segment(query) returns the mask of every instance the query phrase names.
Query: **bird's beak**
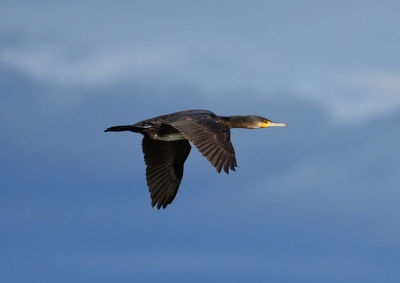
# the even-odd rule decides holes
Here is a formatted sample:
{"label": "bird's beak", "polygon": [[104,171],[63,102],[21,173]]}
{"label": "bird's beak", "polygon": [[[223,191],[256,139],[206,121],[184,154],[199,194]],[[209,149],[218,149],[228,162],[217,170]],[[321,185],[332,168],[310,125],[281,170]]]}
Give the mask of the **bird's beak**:
{"label": "bird's beak", "polygon": [[281,123],[269,121],[270,122],[266,122],[261,124],[261,128],[272,127],[286,127],[286,124],[285,123]]}

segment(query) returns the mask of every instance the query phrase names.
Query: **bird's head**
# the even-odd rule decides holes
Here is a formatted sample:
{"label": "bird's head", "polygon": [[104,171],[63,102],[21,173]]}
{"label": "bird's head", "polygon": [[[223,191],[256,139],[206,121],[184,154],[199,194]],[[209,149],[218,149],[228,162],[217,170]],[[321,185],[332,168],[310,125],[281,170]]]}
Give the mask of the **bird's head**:
{"label": "bird's head", "polygon": [[285,127],[286,125],[287,124],[283,123],[274,122],[264,117],[260,116],[257,116],[251,115],[249,116],[248,117],[247,115],[249,128],[255,129],[258,128],[277,127]]}

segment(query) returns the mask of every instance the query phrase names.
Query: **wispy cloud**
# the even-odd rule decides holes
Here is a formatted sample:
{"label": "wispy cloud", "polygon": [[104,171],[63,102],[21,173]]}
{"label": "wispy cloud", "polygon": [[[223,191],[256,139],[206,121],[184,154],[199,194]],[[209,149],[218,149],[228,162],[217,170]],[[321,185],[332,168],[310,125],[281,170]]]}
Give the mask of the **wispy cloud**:
{"label": "wispy cloud", "polygon": [[[232,54],[225,54],[217,48],[213,50],[189,50],[177,45],[163,43],[163,45],[144,45],[140,46],[132,44],[110,48],[90,48],[76,51],[70,47],[62,47],[58,45],[48,45],[25,48],[21,47],[5,48],[0,51],[0,63],[6,64],[23,72],[36,79],[54,84],[90,87],[99,87],[113,83],[135,81],[150,81],[155,78],[160,82],[179,82],[199,86],[205,90],[205,95],[233,95],[230,91],[237,88],[254,90],[258,95],[263,96],[267,93],[274,93],[284,89],[302,97],[306,97],[324,104],[335,120],[343,122],[356,122],[395,111],[400,108],[400,73],[395,71],[379,70],[366,70],[352,71],[345,67],[340,71],[341,75],[337,75],[338,71],[328,70],[323,74],[310,72],[305,75],[298,73],[293,73],[288,77],[284,77],[284,72],[280,71],[276,76],[272,75],[273,69],[266,67],[261,68],[252,59],[252,54],[238,59]],[[272,81],[270,77],[274,78],[282,76],[279,80]]]}
{"label": "wispy cloud", "polygon": [[324,75],[316,75],[312,80],[308,79],[300,80],[295,83],[295,93],[321,103],[330,112],[332,116],[337,122],[352,123],[356,123],[387,114],[400,110],[400,72],[391,70],[374,69],[364,70],[354,70],[344,69],[340,71],[328,72]]}
{"label": "wispy cloud", "polygon": [[347,117],[362,118],[372,113],[383,114],[398,110],[400,107],[400,72],[396,72],[383,70],[361,70],[350,75],[347,80],[344,81],[346,87],[350,90],[354,90],[354,94],[349,95],[348,104],[343,104],[341,108],[336,110]]}
{"label": "wispy cloud", "polygon": [[177,68],[181,68],[186,56],[176,48],[165,46],[160,51],[160,48],[130,46],[122,47],[115,47],[112,49],[90,49],[78,54],[71,48],[65,48],[55,45],[48,45],[25,48],[11,48],[0,51],[0,62],[1,62],[19,70],[39,80],[64,85],[89,86],[95,87],[120,81],[144,78],[158,74],[166,73],[170,72],[175,74]]}

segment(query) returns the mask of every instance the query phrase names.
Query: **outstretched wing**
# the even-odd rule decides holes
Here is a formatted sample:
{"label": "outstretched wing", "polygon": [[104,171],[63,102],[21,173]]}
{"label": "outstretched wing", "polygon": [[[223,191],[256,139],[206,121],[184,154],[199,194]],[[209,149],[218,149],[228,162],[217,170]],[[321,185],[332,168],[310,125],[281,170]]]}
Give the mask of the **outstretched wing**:
{"label": "outstretched wing", "polygon": [[183,174],[184,163],[191,150],[191,146],[187,140],[166,141],[154,140],[145,136],[142,142],[142,146],[146,167],[146,175],[147,183],[151,196],[153,208],[157,204],[158,210],[161,206],[164,208],[173,201],[177,193]]}
{"label": "outstretched wing", "polygon": [[230,140],[230,128],[224,124],[217,121],[208,113],[201,113],[197,114],[192,114],[188,115],[183,118],[175,119],[173,118],[165,120],[164,123],[168,124],[175,128],[186,138],[195,145],[202,155],[206,157],[217,170],[220,174],[222,167],[227,174],[229,173],[229,168],[234,171],[237,166],[234,149]]}

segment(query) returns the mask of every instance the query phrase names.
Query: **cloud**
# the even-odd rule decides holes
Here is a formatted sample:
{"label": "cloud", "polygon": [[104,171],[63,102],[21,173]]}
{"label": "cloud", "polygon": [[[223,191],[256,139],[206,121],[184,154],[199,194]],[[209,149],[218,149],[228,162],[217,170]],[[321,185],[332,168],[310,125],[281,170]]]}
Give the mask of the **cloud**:
{"label": "cloud", "polygon": [[304,75],[297,73],[284,78],[285,71],[279,71],[282,76],[272,75],[272,70],[267,68],[263,70],[250,57],[235,58],[235,54],[222,54],[222,50],[188,50],[178,45],[164,43],[159,45],[140,45],[130,44],[108,48],[94,48],[78,49],[74,47],[64,47],[54,44],[24,48],[20,46],[0,49],[0,62],[18,70],[37,80],[62,86],[90,87],[95,88],[112,84],[138,81],[145,82],[157,81],[159,85],[179,83],[199,87],[204,90],[204,95],[215,97],[242,95],[247,89],[251,89],[253,94],[262,98],[285,89],[303,98],[307,98],[322,104],[329,112],[334,120],[345,123],[350,122],[354,123],[396,111],[400,108],[400,73],[395,71],[379,70],[350,70],[346,68],[340,71],[328,70],[324,73],[316,74],[312,71]]}
{"label": "cloud", "polygon": [[379,112],[383,112],[397,110],[400,105],[400,72],[395,72],[375,70],[369,71],[361,70],[363,71],[356,72],[348,78],[348,85],[362,92],[357,102],[361,104],[361,106],[359,110],[361,115],[365,112],[374,111]]}
{"label": "cloud", "polygon": [[331,115],[337,122],[346,123],[357,123],[380,116],[394,113],[400,109],[400,72],[374,69],[376,70],[342,70],[342,72],[329,73],[325,76],[318,76],[312,81],[306,80],[298,82],[296,88],[300,96],[304,96],[319,102],[329,110]]}
{"label": "cloud", "polygon": [[135,46],[115,47],[112,49],[92,49],[75,52],[73,48],[62,47],[55,45],[48,45],[25,48],[11,48],[0,51],[0,62],[7,65],[15,68],[39,80],[59,84],[64,86],[68,85],[87,86],[91,87],[105,85],[120,81],[126,81],[151,77],[155,75],[169,72],[174,73],[177,67],[181,67],[186,56],[176,48],[163,46],[162,50],[146,46],[142,47]]}

